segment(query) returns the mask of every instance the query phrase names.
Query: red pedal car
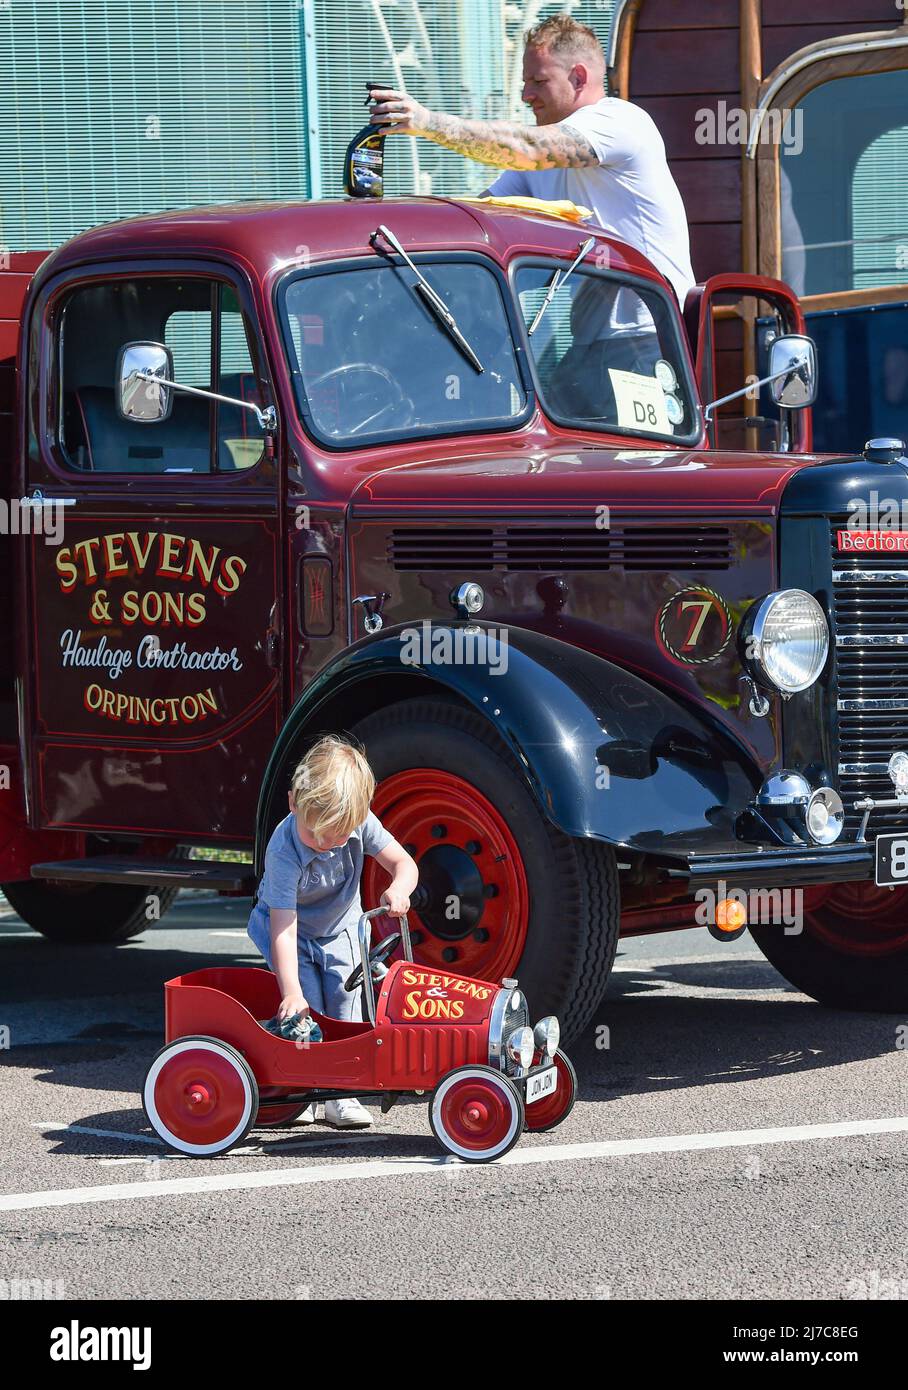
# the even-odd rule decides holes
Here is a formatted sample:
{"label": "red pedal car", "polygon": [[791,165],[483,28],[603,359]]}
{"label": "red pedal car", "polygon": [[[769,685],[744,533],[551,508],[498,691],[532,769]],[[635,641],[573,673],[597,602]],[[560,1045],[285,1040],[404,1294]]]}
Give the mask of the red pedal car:
{"label": "red pedal car", "polygon": [[[153,1129],[170,1148],[191,1156],[208,1157],[225,1152],[242,1141],[252,1128],[290,1123],[310,1102],[348,1096],[381,1096],[385,1113],[402,1094],[430,1094],[429,1122],[441,1146],[464,1161],[477,1162],[499,1158],[515,1145],[524,1130],[543,1131],[560,1124],[575,1103],[576,1077],[570,1060],[558,1047],[560,1028],[554,1015],[530,1027],[527,1002],[514,979],[499,985],[414,964],[407,920],[369,952],[366,920],[384,912],[376,909],[363,915],[358,926],[361,961],[345,983],[348,990],[362,989],[364,1022],[343,1022],[312,1012],[322,1029],[324,1042],[304,1045],[269,1033],[260,1023],[275,1016],[281,997],[276,975],[264,968],[207,968],[168,980],[165,986],[165,1045],[151,1063],[143,1089],[143,1107]],[[404,959],[384,965],[402,941]]]}

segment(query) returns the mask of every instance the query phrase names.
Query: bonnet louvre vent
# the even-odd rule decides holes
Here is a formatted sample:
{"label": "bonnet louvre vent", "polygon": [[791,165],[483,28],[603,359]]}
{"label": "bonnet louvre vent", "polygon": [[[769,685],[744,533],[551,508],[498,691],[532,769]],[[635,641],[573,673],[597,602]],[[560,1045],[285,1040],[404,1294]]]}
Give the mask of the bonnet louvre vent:
{"label": "bonnet louvre vent", "polygon": [[605,571],[613,569],[628,571],[659,571],[670,568],[697,571],[727,570],[731,559],[731,539],[728,526],[617,523],[609,529],[597,529],[594,518],[573,518],[534,525],[505,524],[468,526],[395,528],[390,532],[389,557],[397,571]]}

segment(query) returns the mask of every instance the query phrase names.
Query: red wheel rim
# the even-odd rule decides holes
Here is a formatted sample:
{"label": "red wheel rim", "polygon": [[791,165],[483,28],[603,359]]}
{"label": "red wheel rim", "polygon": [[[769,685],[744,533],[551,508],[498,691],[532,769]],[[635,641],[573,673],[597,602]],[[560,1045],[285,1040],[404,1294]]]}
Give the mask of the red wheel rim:
{"label": "red wheel rim", "polygon": [[[305,1104],[298,1102],[280,1106],[259,1107],[254,1124],[259,1127],[277,1126],[290,1121],[306,1108]],[[267,1088],[259,1088],[259,1096],[260,1100],[273,1098],[277,1099],[281,1094],[280,1089],[271,1090]]]}
{"label": "red wheel rim", "polygon": [[205,1146],[223,1142],[241,1126],[249,1102],[249,1094],[240,1070],[229,1058],[213,1050],[200,1047],[179,1052],[165,1060],[154,1082],[153,1093],[154,1108],[160,1121],[172,1135],[192,1145]]}
{"label": "red wheel rim", "polygon": [[[499,810],[466,779],[433,768],[419,768],[396,773],[379,783],[372,809],[392,835],[408,849],[420,867],[421,881],[431,884],[430,907],[409,913],[411,931],[416,933],[413,953],[419,962],[493,982],[513,973],[524,949],[528,927],[529,903],[525,870],[518,846]],[[363,872],[363,899],[367,906],[378,902],[387,882],[387,874],[369,857]],[[397,929],[393,919],[384,918],[374,941]],[[447,918],[452,898],[460,902],[461,918]]]}
{"label": "red wheel rim", "polygon": [[452,1084],[443,1096],[438,1117],[439,1124],[446,1136],[460,1148],[478,1153],[496,1149],[506,1142],[514,1124],[514,1110],[512,1102],[504,1087],[493,1080],[476,1077],[468,1077]]}
{"label": "red wheel rim", "polygon": [[557,1052],[553,1061],[557,1071],[557,1088],[554,1092],[531,1104],[526,1107],[526,1126],[529,1131],[547,1128],[557,1123],[559,1119],[570,1107],[573,1098],[574,1082],[565,1060]]}
{"label": "red wheel rim", "polygon": [[908,889],[898,888],[894,890],[863,881],[806,889],[804,896],[805,924],[810,933],[840,953],[863,957],[882,957],[898,954],[908,949]]}

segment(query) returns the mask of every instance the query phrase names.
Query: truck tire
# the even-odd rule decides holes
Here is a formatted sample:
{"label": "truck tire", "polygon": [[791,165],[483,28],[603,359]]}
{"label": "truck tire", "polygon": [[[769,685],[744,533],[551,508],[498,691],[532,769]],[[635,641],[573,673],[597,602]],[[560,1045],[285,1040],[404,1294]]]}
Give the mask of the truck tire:
{"label": "truck tire", "polygon": [[827,1007],[863,1011],[905,1013],[908,1009],[908,890],[877,888],[873,883],[861,882],[804,889],[803,931],[787,936],[782,925],[769,924],[751,925],[750,933],[765,957],[795,987]]}
{"label": "truck tire", "polygon": [[[126,940],[140,933],[164,915],[180,889],[135,885],[85,884],[54,884],[46,880],[30,879],[0,885],[0,889],[16,912],[32,928],[50,940],[63,944],[111,943]],[[159,902],[159,917],[150,920],[146,914],[148,894],[157,894]]]}
{"label": "truck tire", "polygon": [[[415,959],[438,968],[496,982],[516,975],[528,1001],[532,1020],[556,1013],[565,1039],[576,1037],[590,1022],[603,996],[616,950],[620,917],[620,898],[615,854],[608,845],[565,836],[544,817],[510,754],[479,713],[444,699],[419,698],[400,702],[367,716],[351,730],[362,742],[378,783],[372,809],[390,833],[412,853],[420,868],[420,887],[428,891],[429,904],[411,913]],[[376,905],[387,882],[387,874],[368,857],[361,887],[365,907]]]}

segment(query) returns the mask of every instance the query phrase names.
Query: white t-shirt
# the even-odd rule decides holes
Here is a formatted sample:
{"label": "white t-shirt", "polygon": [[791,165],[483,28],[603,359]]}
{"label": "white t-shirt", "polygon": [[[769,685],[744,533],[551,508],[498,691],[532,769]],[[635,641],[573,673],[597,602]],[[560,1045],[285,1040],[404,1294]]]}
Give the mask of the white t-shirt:
{"label": "white t-shirt", "polygon": [[595,103],[582,107],[558,123],[587,139],[599,157],[599,166],[528,171],[504,170],[488,188],[494,196],[518,195],[550,200],[568,199],[593,211],[593,220],[606,232],[640,250],[674,286],[681,308],[693,283],[688,225],[682,198],[667,164],[664,143],[655,122],[641,107],[619,98],[606,97]]}

